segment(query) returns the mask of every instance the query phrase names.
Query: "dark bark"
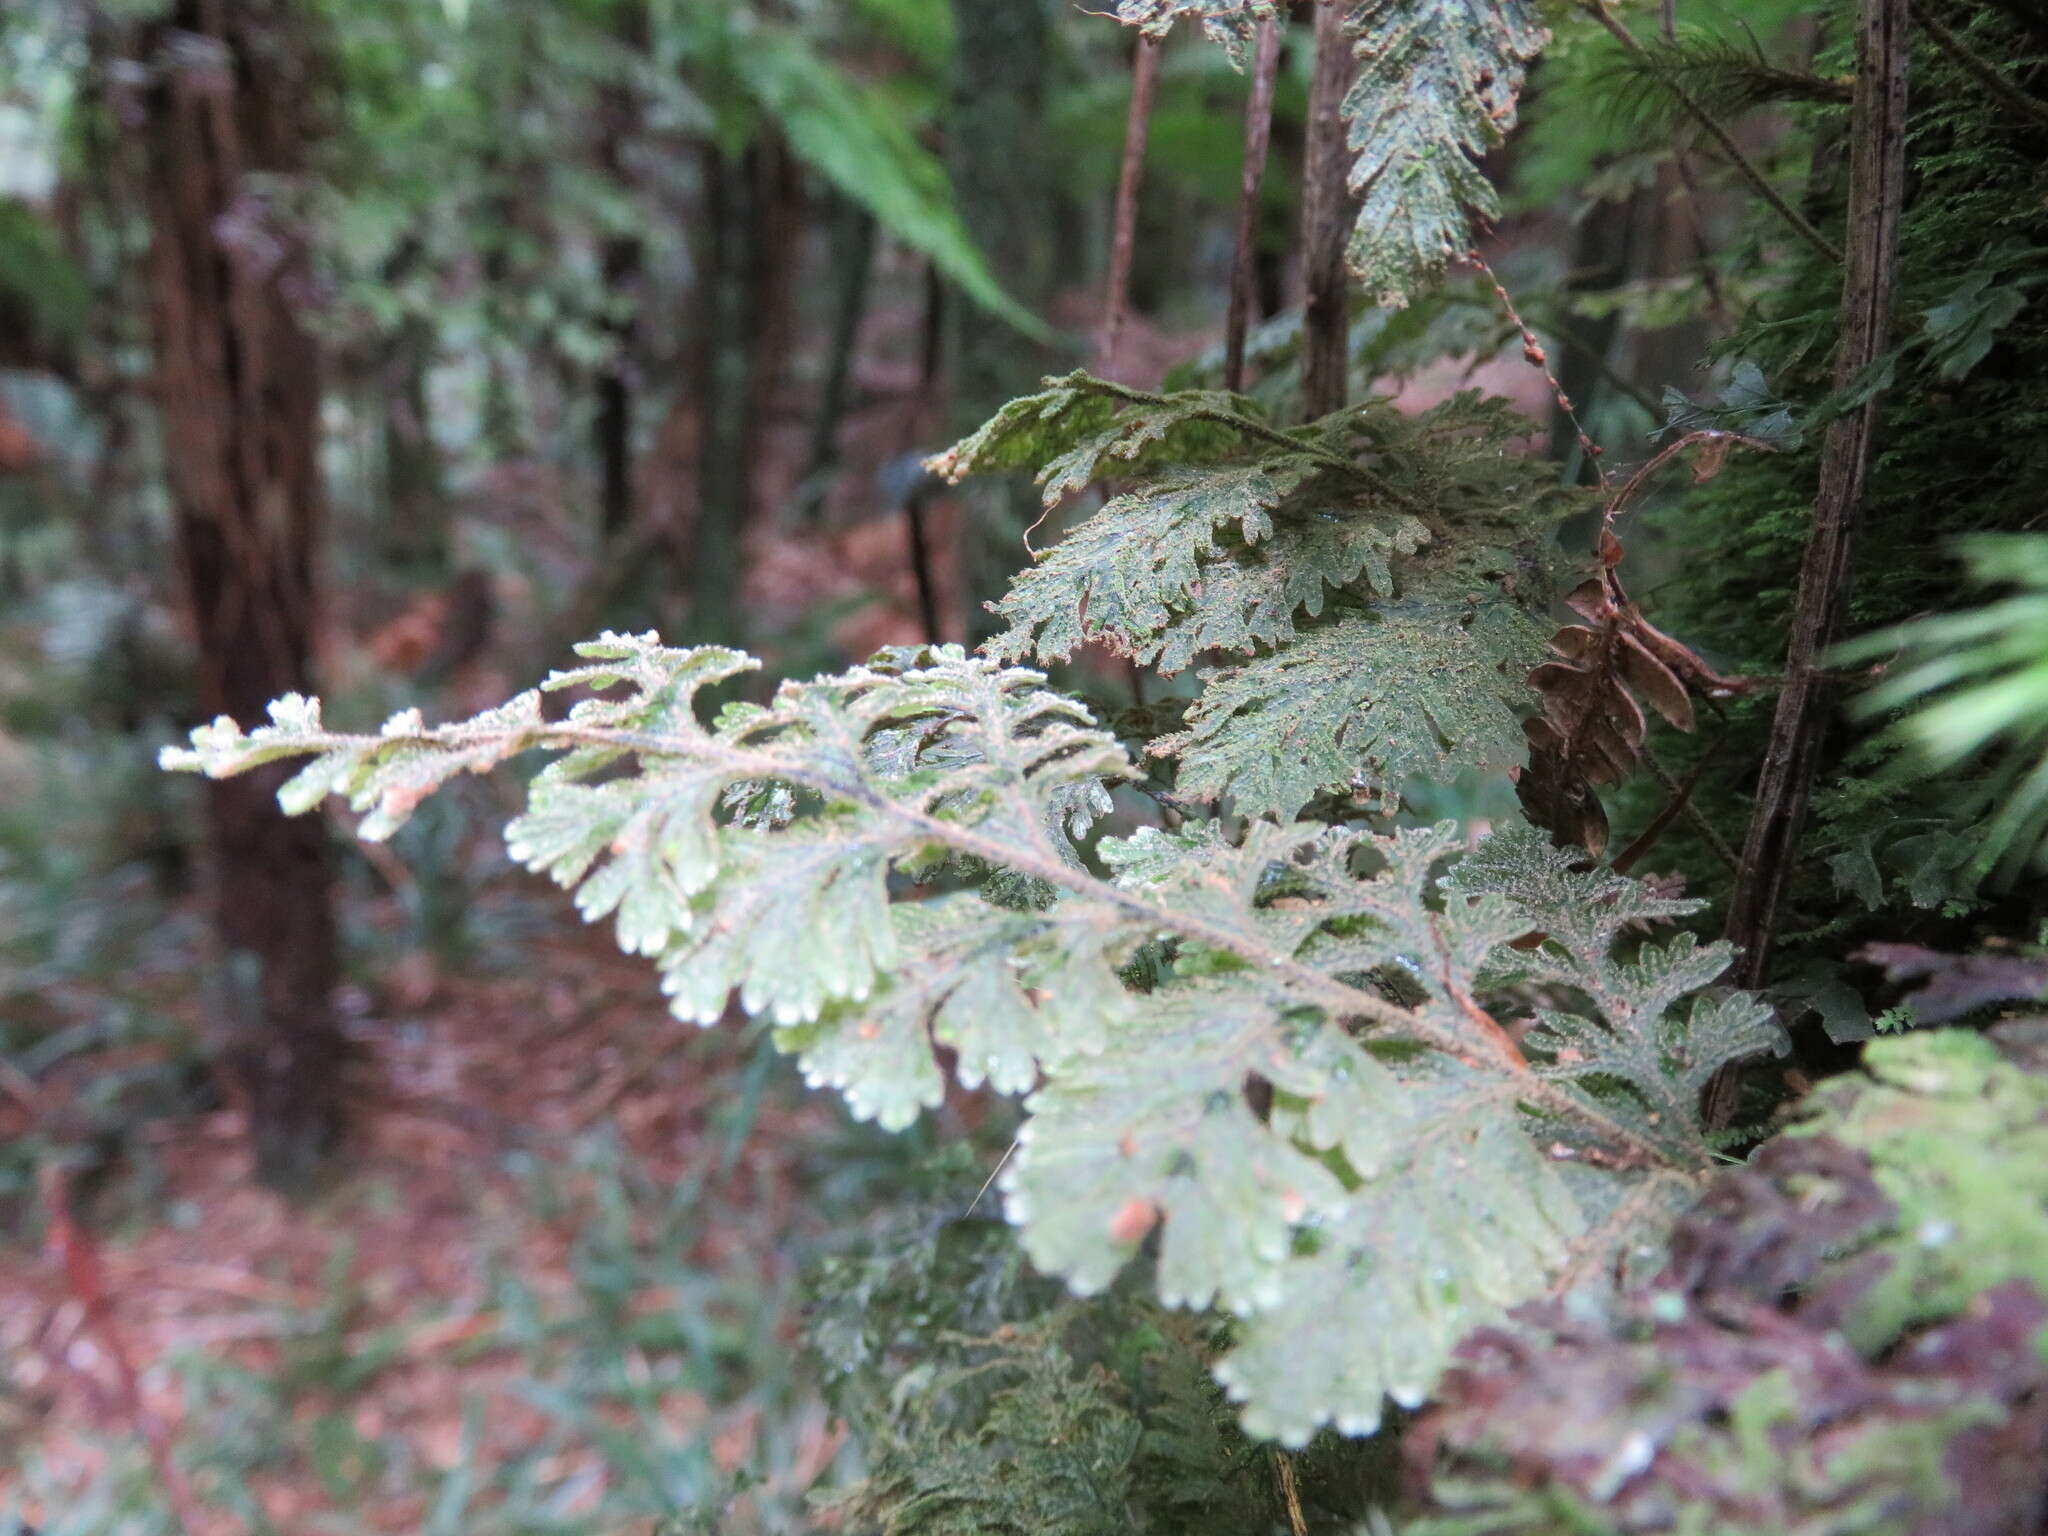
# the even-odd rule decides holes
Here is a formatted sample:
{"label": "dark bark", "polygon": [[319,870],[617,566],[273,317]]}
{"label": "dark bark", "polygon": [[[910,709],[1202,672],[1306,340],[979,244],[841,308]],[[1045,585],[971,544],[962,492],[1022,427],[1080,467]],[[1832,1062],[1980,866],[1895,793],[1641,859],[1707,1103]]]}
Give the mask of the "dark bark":
{"label": "dark bark", "polygon": [[702,154],[701,241],[691,387],[702,425],[698,445],[697,501],[689,557],[690,630],[698,640],[737,644],[738,586],[743,576],[742,539],[748,478],[744,460],[748,438],[748,345],[753,329],[751,310],[753,289],[745,270],[751,177],[716,144],[707,144]]}
{"label": "dark bark", "polygon": [[432,582],[445,577],[449,561],[446,487],[438,445],[434,442],[427,386],[435,339],[434,326],[416,316],[403,323],[391,346],[381,383],[383,395],[382,433],[388,530],[385,541],[387,557],[396,568],[415,580]]}
{"label": "dark bark", "polygon": [[[1785,671],[1728,918],[1727,936],[1743,950],[1738,972],[1744,985],[1759,985],[1767,973],[1783,901],[1795,864],[1819,748],[1832,713],[1832,698],[1819,661],[1838,631],[1846,593],[1849,556],[1871,460],[1880,402],[1876,396],[1830,423],[1823,445],[1813,525],[1800,570]],[[1888,344],[1897,274],[1897,246],[1905,173],[1905,115],[1909,44],[1906,0],[1861,0],[1847,226],[1851,234],[1841,310],[1842,339],[1835,370],[1836,386],[1845,387],[1872,365]],[[1729,1097],[1726,1085],[1716,1085],[1723,1114]]]}
{"label": "dark bark", "polygon": [[1270,18],[1260,23],[1246,114],[1246,139],[1241,171],[1240,201],[1226,325],[1224,388],[1241,392],[1245,382],[1245,347],[1251,312],[1257,300],[1257,267],[1265,169],[1269,155],[1273,122],[1273,104],[1280,57],[1281,29],[1278,21]]}
{"label": "dark bark", "polygon": [[1348,302],[1345,258],[1351,200],[1347,187],[1348,155],[1340,107],[1354,75],[1354,60],[1344,26],[1345,6],[1318,3],[1314,9],[1314,52],[1304,158],[1302,256],[1305,280],[1303,323],[1303,409],[1310,420],[1342,408],[1348,389]]}
{"label": "dark bark", "polygon": [[851,200],[841,200],[835,222],[833,264],[837,285],[834,297],[832,332],[799,502],[804,522],[821,522],[838,458],[838,433],[848,411],[853,366],[861,324],[866,313],[880,228],[872,214]]}
{"label": "dark bark", "polygon": [[[635,232],[609,234],[600,247],[600,268],[607,307],[601,323],[611,349],[595,380],[596,408],[591,428],[599,469],[600,531],[607,544],[622,536],[634,518],[632,469],[635,414],[633,342],[637,331],[638,292],[644,260],[644,243]],[[607,83],[600,92],[598,105],[601,133],[597,156],[600,172],[623,189],[632,184],[625,148],[639,130],[638,97],[629,81],[618,79]],[[644,0],[628,0],[621,7],[617,23],[619,45],[628,61],[646,50],[650,43],[649,16]]]}
{"label": "dark bark", "polygon": [[[249,722],[277,695],[310,687],[316,619],[316,558],[324,504],[317,459],[319,390],[313,338],[302,325],[304,248],[251,180],[303,171],[311,81],[306,19],[284,0],[182,0],[140,33],[152,240],[151,279],[158,385],[179,555],[198,641],[201,709]],[[327,831],[319,817],[284,818],[273,801],[283,768],[207,785],[208,817],[216,861],[214,912],[224,953],[220,994],[230,1085],[246,1107],[260,1173],[286,1184],[306,1177],[341,1132],[344,1042],[330,1005],[338,968]]]}

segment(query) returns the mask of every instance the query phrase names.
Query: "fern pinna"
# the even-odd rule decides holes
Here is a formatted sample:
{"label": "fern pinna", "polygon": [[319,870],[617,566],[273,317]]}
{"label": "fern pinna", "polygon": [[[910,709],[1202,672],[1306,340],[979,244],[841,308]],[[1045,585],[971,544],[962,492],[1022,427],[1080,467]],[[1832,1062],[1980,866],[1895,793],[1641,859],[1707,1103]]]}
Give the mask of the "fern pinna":
{"label": "fern pinna", "polygon": [[[1527,430],[1499,404],[1464,395],[1414,419],[1379,405],[1283,427],[1242,397],[1207,390],[1158,395],[1079,375],[1051,381],[934,462],[941,474],[1035,469],[1050,501],[1111,475],[1125,486],[1021,576],[998,608],[1010,627],[980,656],[949,647],[898,651],[701,719],[695,696],[755,665],[741,653],[610,634],[579,648],[585,662],[484,716],[436,728],[407,711],[370,736],[331,732],[314,701],[287,697],[253,733],[218,720],[165,764],[220,775],[310,755],[280,797],[295,812],[341,793],[382,838],[442,783],[534,749],[553,754],[508,834],[513,851],[656,964],[679,1015],[715,1023],[733,996],[859,1115],[903,1128],[958,1081],[1026,1097],[1017,1151],[1001,1173],[1007,1211],[1034,1263],[1088,1293],[1149,1248],[1162,1300],[1231,1316],[1233,1346],[1216,1367],[1253,1433],[1297,1444],[1326,1423],[1356,1434],[1430,1393],[1457,1339],[1535,1295],[1612,1280],[1713,1161],[1697,1112],[1700,1087],[1723,1063],[1770,1043],[1770,1013],[1750,997],[1711,990],[1729,949],[1640,933],[1695,909],[1511,827],[1470,843],[1455,825],[1400,825],[1406,783],[1522,764],[1560,571],[1549,528],[1576,503],[1510,441]],[[1419,81],[1431,178],[1404,171],[1392,127],[1354,111],[1367,195],[1422,199],[1387,212],[1363,275],[1405,287],[1461,234],[1470,155],[1500,121],[1536,35],[1519,8],[1365,2],[1353,18],[1370,79]],[[1103,822],[1145,772],[1085,707],[1018,662],[1064,657],[1090,641],[1169,671],[1204,665],[1183,730],[1149,745],[1175,764],[1175,813],[1110,837]],[[1196,15],[1236,38],[1270,7],[1124,0],[1124,19],[1156,27]],[[543,700],[565,690],[580,696],[557,718]]]}

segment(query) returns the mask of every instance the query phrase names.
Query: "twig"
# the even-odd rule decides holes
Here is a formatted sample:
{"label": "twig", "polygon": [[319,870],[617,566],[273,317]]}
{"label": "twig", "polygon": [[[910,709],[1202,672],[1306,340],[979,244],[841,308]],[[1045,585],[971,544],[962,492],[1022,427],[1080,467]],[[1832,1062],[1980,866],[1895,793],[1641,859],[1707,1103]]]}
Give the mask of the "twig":
{"label": "twig", "polygon": [[1272,1452],[1292,1536],[1308,1536],[1308,1525],[1299,1495],[1297,1474],[1290,1453],[1276,1447]]}
{"label": "twig", "polygon": [[1502,282],[1481,253],[1475,249],[1467,253],[1466,260],[1488,279],[1507,317],[1520,333],[1525,361],[1539,370],[1553,391],[1556,405],[1572,425],[1582,452],[1593,466],[1598,483],[1604,488],[1608,482],[1606,472],[1600,461],[1604,451],[1587,433],[1563,385],[1550,368],[1547,355],[1534,332],[1523,318]]}
{"label": "twig", "polygon": [[1730,871],[1740,868],[1736,851],[1691,800],[1692,791],[1707,764],[1726,738],[1717,738],[1684,781],[1676,781],[1669,771],[1646,746],[1641,750],[1640,759],[1669,797],[1666,806],[1646,829],[1612,864],[1618,873],[1627,873],[1630,866],[1645,853],[1675,815],[1682,814],[1711,851]]}
{"label": "twig", "polygon": [[1246,338],[1254,293],[1257,246],[1263,179],[1269,154],[1274,98],[1280,54],[1280,22],[1270,17],[1260,21],[1246,116],[1246,136],[1241,175],[1240,202],[1225,337],[1224,388],[1235,394],[1244,387]]}
{"label": "twig", "polygon": [[2048,106],[2029,97],[2010,82],[1988,61],[1978,54],[1923,4],[1909,0],[1909,9],[1914,20],[1935,43],[2003,105],[2040,127],[2048,127]]}
{"label": "twig", "polygon": [[[1813,525],[1801,565],[1784,676],[1728,915],[1727,935],[1743,952],[1739,973],[1744,984],[1758,986],[1766,976],[1780,911],[1791,877],[1828,711],[1820,657],[1834,639],[1844,605],[1851,543],[1873,454],[1879,395],[1830,422],[1823,445]],[[1836,387],[1843,390],[1881,355],[1887,343],[1898,273],[1898,232],[1903,203],[1908,47],[1907,0],[1861,0],[1858,19],[1858,64],[1853,111],[1848,227],[1857,232],[1846,275],[1841,308],[1843,343],[1836,361]],[[1734,1082],[1725,1071],[1709,1092],[1708,1124],[1724,1124],[1734,1108]]]}
{"label": "twig", "polygon": [[1143,179],[1145,151],[1159,71],[1160,43],[1152,37],[1140,35],[1134,54],[1131,91],[1122,163],[1116,199],[1105,315],[1099,346],[1098,369],[1106,375],[1113,371],[1118,345],[1129,308],[1129,287],[1134,260],[1139,194]]}
{"label": "twig", "polygon": [[[1786,201],[1742,151],[1726,128],[1688,91],[1675,80],[1665,83],[1676,99],[1718,145],[1753,189],[1813,248],[1831,263],[1839,265],[1845,258],[1842,250],[1818,231],[1796,208]],[[1591,15],[1639,62],[1648,59],[1648,50],[1609,8],[1605,0],[1579,0],[1579,5]]]}

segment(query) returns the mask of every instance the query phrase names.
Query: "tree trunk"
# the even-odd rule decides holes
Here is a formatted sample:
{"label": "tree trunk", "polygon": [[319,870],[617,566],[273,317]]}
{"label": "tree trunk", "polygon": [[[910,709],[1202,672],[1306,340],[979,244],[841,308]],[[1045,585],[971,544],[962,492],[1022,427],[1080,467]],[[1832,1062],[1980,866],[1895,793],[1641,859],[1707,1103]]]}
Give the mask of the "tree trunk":
{"label": "tree trunk", "polygon": [[695,519],[691,531],[689,574],[690,631],[694,640],[732,645],[740,642],[738,587],[743,576],[742,543],[748,484],[745,455],[750,435],[748,423],[752,284],[745,269],[752,178],[715,143],[707,143],[702,153],[701,250],[698,268],[697,319],[691,362],[691,387],[701,419]]}
{"label": "tree trunk", "polygon": [[[1039,312],[1051,291],[1055,257],[1055,185],[1048,153],[1047,99],[1054,58],[1051,13],[1046,0],[952,0],[957,43],[952,102],[948,120],[948,157],[962,217],[998,281],[1024,306]],[[1014,395],[1026,390],[1051,365],[1049,354],[963,301],[948,302],[946,349],[954,432],[969,432]],[[961,566],[970,643],[979,643],[997,628],[983,604],[1001,593],[1024,558],[1023,531],[1040,509],[1035,491],[1014,482],[970,484],[961,491],[969,514],[961,523]]]}
{"label": "tree trunk", "polygon": [[1348,156],[1340,110],[1355,71],[1350,40],[1344,28],[1345,6],[1318,2],[1314,19],[1314,54],[1304,158],[1302,258],[1305,278],[1303,322],[1303,408],[1308,419],[1318,418],[1342,408],[1348,391],[1348,304],[1345,250],[1349,232]]}
{"label": "tree trunk", "polygon": [[[596,378],[596,408],[592,430],[600,474],[600,530],[607,544],[623,535],[633,519],[634,343],[645,244],[635,232],[609,234],[601,245],[600,262],[606,311],[601,323],[612,347]],[[598,112],[604,129],[597,156],[601,172],[620,189],[631,189],[632,180],[624,148],[639,131],[638,96],[630,79],[609,81],[599,92]],[[627,61],[645,53],[650,45],[650,17],[644,0],[625,0],[617,20],[618,41]]]}
{"label": "tree trunk", "polygon": [[382,429],[387,530],[384,549],[388,560],[404,575],[425,585],[445,579],[450,564],[446,489],[439,449],[434,440],[427,387],[435,343],[434,325],[422,318],[410,317],[398,328],[379,381],[383,392]]}
{"label": "tree trunk", "polygon": [[[324,508],[318,465],[318,381],[312,340],[295,313],[304,300],[304,251],[252,177],[291,177],[303,169],[310,84],[305,21],[286,0],[180,0],[141,33],[152,227],[151,279],[159,393],[179,552],[198,641],[203,712],[251,720],[272,697],[309,687],[315,626],[316,548]],[[338,968],[327,833],[319,817],[282,817],[273,798],[284,770],[267,770],[206,786],[216,865],[214,912],[223,950],[224,1063],[247,1112],[260,1173],[276,1183],[301,1180],[334,1144],[341,1127],[344,1042],[329,1003]]]}

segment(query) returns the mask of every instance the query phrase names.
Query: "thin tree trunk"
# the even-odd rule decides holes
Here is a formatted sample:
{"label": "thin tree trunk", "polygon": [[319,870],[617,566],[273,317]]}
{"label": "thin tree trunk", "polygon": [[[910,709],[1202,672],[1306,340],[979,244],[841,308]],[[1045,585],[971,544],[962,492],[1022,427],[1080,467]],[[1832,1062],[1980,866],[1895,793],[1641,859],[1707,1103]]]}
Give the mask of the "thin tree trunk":
{"label": "thin tree trunk", "polygon": [[414,316],[400,326],[383,369],[382,437],[387,533],[384,541],[388,558],[400,570],[417,579],[432,581],[445,576],[449,562],[445,485],[439,450],[434,440],[427,386],[436,336],[432,324]]}
{"label": "thin tree trunk", "polygon": [[1257,258],[1263,183],[1271,142],[1274,97],[1280,56],[1281,26],[1277,19],[1269,18],[1260,23],[1246,115],[1246,139],[1241,172],[1240,204],[1226,325],[1224,387],[1236,393],[1244,388],[1246,367],[1245,349],[1251,311],[1256,301]]}
{"label": "thin tree trunk", "polygon": [[838,457],[838,434],[848,410],[851,378],[861,324],[866,312],[879,234],[878,222],[867,210],[849,200],[841,200],[835,230],[834,269],[838,280],[829,350],[800,497],[800,512],[805,523],[821,523]]}
{"label": "thin tree trunk", "polygon": [[[318,386],[313,339],[297,320],[305,264],[299,240],[279,225],[253,177],[290,177],[303,169],[309,84],[306,20],[285,0],[181,0],[140,33],[152,237],[151,280],[159,393],[178,547],[198,640],[201,704],[206,715],[259,718],[268,699],[310,686],[317,598],[315,562],[324,504],[318,462]],[[217,868],[213,910],[224,951],[222,1010],[230,1035],[224,1057],[233,1087],[246,1104],[259,1170],[272,1181],[295,1182],[310,1172],[341,1131],[344,1042],[329,1002],[338,971],[327,834],[319,817],[284,818],[273,803],[282,770],[267,770],[206,786]]]}
{"label": "thin tree trunk", "polygon": [[1303,405],[1310,420],[1342,408],[1348,388],[1348,305],[1345,251],[1349,229],[1348,155],[1340,109],[1354,73],[1354,60],[1344,24],[1345,7],[1318,0],[1314,7],[1314,50],[1304,162],[1302,249],[1305,279],[1303,326]]}
{"label": "thin tree trunk", "polygon": [[[1051,292],[1055,260],[1055,189],[1048,152],[1047,99],[1054,58],[1050,0],[951,0],[956,34],[955,77],[947,125],[949,162],[961,215],[999,282],[1024,306],[1038,312]],[[1048,370],[1047,353],[960,302],[948,301],[946,347],[953,429],[963,434]],[[1001,592],[1023,557],[1022,532],[1038,511],[1036,493],[1015,481],[971,483],[961,491],[968,515],[962,520],[961,563],[969,641],[977,644],[998,628],[983,603]]]}
{"label": "thin tree trunk", "polygon": [[781,133],[764,129],[747,152],[746,167],[750,182],[745,233],[744,271],[751,288],[746,315],[747,402],[744,432],[745,500],[749,527],[768,517],[767,481],[762,471],[769,458],[768,442],[776,423],[796,332],[795,291],[803,251],[805,190],[800,166]]}
{"label": "thin tree trunk", "polygon": [[[1740,977],[1745,985],[1759,985],[1767,973],[1783,899],[1793,871],[1819,749],[1832,711],[1820,658],[1836,636],[1843,610],[1852,537],[1860,512],[1878,416],[1878,400],[1874,398],[1830,423],[1823,446],[1813,526],[1801,566],[1785,672],[1728,918],[1727,935],[1741,948]],[[1841,313],[1842,341],[1834,377],[1840,389],[1873,365],[1888,342],[1897,275],[1897,244],[1905,174],[1905,120],[1909,44],[1906,0],[1861,0],[1858,24],[1858,62],[1852,118],[1852,151],[1847,228],[1851,232]],[[1716,1084],[1724,1114],[1729,1094]]]}
{"label": "thin tree trunk", "polygon": [[745,459],[749,437],[749,345],[754,328],[751,312],[754,289],[746,270],[751,179],[744,164],[731,161],[719,145],[710,142],[703,150],[702,240],[692,386],[701,414],[697,502],[689,558],[690,630],[697,640],[738,643],[738,586],[744,575],[742,544],[748,481]]}
{"label": "thin tree trunk", "polygon": [[1140,34],[1135,46],[1125,139],[1113,219],[1111,249],[1104,317],[1098,347],[1097,371],[1106,377],[1114,377],[1116,354],[1130,304],[1131,277],[1137,239],[1138,207],[1150,121],[1159,73],[1160,42]]}
{"label": "thin tree trunk", "polygon": [[[623,535],[633,520],[634,357],[639,283],[644,262],[644,243],[635,232],[610,234],[601,244],[599,262],[606,308],[602,323],[611,347],[595,381],[596,405],[591,431],[599,469],[600,532],[607,545]],[[624,149],[639,129],[638,99],[631,81],[612,80],[599,92],[598,113],[604,132],[596,153],[600,171],[619,189],[630,191],[632,180]],[[645,52],[650,44],[649,14],[644,0],[629,0],[621,6],[617,27],[619,45],[628,61]]]}

